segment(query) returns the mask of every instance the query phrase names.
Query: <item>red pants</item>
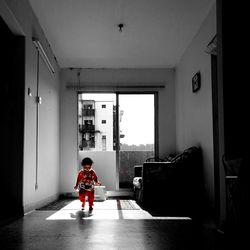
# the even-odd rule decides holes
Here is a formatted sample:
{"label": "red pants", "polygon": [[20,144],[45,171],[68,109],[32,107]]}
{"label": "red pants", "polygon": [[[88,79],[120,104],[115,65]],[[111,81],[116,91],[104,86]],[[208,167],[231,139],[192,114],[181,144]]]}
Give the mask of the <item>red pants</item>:
{"label": "red pants", "polygon": [[93,207],[94,203],[93,205],[94,201],[94,190],[92,191],[80,190],[79,193],[79,198],[82,203],[82,207],[86,206],[85,205],[86,200],[86,196],[88,197],[89,207]]}

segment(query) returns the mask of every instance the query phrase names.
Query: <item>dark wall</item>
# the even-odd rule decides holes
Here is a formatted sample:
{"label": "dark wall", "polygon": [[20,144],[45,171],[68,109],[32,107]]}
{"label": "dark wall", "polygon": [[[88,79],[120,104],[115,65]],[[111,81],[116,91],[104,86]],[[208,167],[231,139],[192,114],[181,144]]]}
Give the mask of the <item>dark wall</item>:
{"label": "dark wall", "polygon": [[1,205],[0,224],[5,222],[23,215],[23,165],[24,121],[24,113],[25,69],[25,41],[24,37],[14,36],[0,16],[1,51],[1,55],[0,59],[1,63],[0,71],[1,81],[1,122],[2,126],[1,133],[1,179],[0,183],[1,197]]}
{"label": "dark wall", "polygon": [[247,6],[247,2],[236,3],[224,0],[217,0],[217,7],[220,11],[218,16],[219,20],[218,24],[220,25],[218,30],[219,34],[218,46],[220,50],[218,58],[222,60],[218,62],[222,70],[222,74],[218,72],[222,79],[219,84],[223,83],[224,126],[224,137],[225,141],[224,145],[225,149],[226,160],[242,158],[243,162],[239,168],[239,176],[234,187],[234,191],[231,197],[227,199],[232,203],[233,210],[227,212],[225,232],[226,232],[226,242],[228,242],[228,249],[244,249],[249,248],[249,237],[246,229],[249,224],[250,198],[250,189],[249,174],[250,170],[247,157],[249,138],[249,97],[249,65],[248,61],[249,55],[248,49],[249,45],[248,31],[249,15]]}
{"label": "dark wall", "polygon": [[248,92],[248,75],[249,69],[247,69],[248,60],[247,52],[248,48],[248,44],[246,43],[247,31],[248,30],[245,9],[247,9],[246,4],[236,4],[229,1],[218,1],[221,2],[222,16],[222,44],[223,66],[224,112],[225,145],[225,152],[228,157],[232,159],[235,158],[240,157],[244,154],[246,144],[248,128],[247,126],[249,101]]}

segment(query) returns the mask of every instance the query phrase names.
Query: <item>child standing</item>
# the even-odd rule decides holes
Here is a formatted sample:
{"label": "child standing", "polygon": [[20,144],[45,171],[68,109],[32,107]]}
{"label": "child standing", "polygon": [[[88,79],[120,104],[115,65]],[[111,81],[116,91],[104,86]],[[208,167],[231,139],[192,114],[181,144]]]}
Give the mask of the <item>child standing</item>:
{"label": "child standing", "polygon": [[74,188],[75,190],[79,189],[79,198],[82,203],[82,210],[84,210],[86,200],[86,196],[88,197],[89,207],[89,212],[91,213],[93,209],[94,201],[94,185],[101,185],[101,184],[98,180],[96,173],[92,168],[92,166],[93,162],[91,158],[87,157],[82,160],[81,164],[83,168],[79,172],[77,178],[76,184]]}

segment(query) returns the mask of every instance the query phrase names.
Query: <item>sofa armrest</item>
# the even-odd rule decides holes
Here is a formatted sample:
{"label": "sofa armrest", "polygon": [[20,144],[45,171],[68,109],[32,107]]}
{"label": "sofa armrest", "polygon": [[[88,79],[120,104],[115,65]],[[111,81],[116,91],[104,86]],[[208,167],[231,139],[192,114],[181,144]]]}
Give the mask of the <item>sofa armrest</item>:
{"label": "sofa armrest", "polygon": [[135,165],[134,168],[134,177],[142,177],[142,171],[143,165]]}

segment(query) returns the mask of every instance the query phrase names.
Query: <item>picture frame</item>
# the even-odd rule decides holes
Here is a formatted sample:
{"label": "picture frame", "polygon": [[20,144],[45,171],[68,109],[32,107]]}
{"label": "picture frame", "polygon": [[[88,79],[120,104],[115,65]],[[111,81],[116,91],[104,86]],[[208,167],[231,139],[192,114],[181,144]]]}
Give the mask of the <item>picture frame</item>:
{"label": "picture frame", "polygon": [[200,89],[201,85],[201,79],[200,72],[197,72],[192,78],[192,89],[193,93],[195,93]]}

